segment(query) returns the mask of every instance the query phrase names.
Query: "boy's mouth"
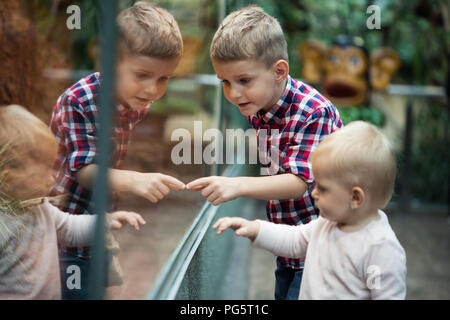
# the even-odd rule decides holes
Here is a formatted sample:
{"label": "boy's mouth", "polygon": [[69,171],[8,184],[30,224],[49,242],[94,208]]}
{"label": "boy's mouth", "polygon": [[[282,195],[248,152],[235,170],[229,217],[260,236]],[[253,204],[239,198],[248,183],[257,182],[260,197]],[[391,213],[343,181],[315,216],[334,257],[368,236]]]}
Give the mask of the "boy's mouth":
{"label": "boy's mouth", "polygon": [[240,108],[244,108],[250,105],[250,102],[246,102],[248,103],[242,103],[238,104],[239,109]]}
{"label": "boy's mouth", "polygon": [[143,104],[149,104],[150,102],[150,100],[148,99],[141,98],[139,97],[135,97],[137,101]]}

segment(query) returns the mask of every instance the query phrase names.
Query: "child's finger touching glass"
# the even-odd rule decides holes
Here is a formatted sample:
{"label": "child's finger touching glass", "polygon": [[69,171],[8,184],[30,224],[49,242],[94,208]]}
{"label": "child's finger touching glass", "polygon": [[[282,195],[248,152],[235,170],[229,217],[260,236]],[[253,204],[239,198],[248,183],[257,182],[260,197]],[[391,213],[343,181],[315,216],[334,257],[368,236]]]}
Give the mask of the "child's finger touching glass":
{"label": "child's finger touching glass", "polygon": [[163,183],[167,186],[171,188],[173,190],[182,190],[186,188],[185,184],[179,180],[171,176],[165,175],[163,175]]}
{"label": "child's finger touching glass", "polygon": [[209,177],[204,177],[202,178],[197,179],[193,181],[192,181],[186,185],[186,188],[192,190],[197,191],[201,190],[209,185]]}

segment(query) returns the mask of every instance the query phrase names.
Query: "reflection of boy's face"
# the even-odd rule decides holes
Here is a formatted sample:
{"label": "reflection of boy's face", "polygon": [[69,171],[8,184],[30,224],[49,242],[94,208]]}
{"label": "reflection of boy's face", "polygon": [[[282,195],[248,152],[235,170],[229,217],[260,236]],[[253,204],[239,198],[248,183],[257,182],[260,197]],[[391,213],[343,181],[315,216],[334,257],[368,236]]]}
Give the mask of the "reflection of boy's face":
{"label": "reflection of boy's face", "polygon": [[238,107],[242,115],[249,116],[254,114],[261,110],[267,111],[277,102],[281,95],[279,89],[280,85],[276,80],[275,72],[273,67],[267,68],[265,64],[261,62],[252,59],[235,61],[220,61],[212,59],[213,65],[218,78],[222,81],[224,93],[227,100]]}
{"label": "reflection of boy's face", "polygon": [[150,57],[141,55],[135,56],[125,55],[119,61],[117,69],[117,77],[116,85],[119,102],[124,105],[136,110],[143,110],[152,102],[162,97],[166,90],[169,79],[174,72],[180,59],[178,58],[170,58],[166,59]]}
{"label": "reflection of boy's face", "polygon": [[22,159],[18,159],[19,166],[9,171],[7,182],[10,191],[9,195],[14,199],[23,200],[46,196],[54,181],[52,173],[52,168],[57,155],[57,146],[56,141],[52,141],[52,143],[45,143],[46,141],[31,155],[25,153],[21,155]]}

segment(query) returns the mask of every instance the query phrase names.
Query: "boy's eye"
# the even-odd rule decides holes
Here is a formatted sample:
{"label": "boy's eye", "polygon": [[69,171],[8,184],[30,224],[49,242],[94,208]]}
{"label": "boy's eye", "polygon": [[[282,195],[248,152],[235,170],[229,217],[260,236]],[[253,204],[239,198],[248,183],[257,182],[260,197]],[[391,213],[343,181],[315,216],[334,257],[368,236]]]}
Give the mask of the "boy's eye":
{"label": "boy's eye", "polygon": [[243,78],[238,81],[242,84],[247,84],[252,80],[249,78]]}
{"label": "boy's eye", "polygon": [[140,72],[139,72],[135,73],[135,74],[138,79],[144,79],[149,76],[148,75],[148,74]]}
{"label": "boy's eye", "polygon": [[222,80],[222,84],[227,85],[229,85],[229,81],[227,80]]}

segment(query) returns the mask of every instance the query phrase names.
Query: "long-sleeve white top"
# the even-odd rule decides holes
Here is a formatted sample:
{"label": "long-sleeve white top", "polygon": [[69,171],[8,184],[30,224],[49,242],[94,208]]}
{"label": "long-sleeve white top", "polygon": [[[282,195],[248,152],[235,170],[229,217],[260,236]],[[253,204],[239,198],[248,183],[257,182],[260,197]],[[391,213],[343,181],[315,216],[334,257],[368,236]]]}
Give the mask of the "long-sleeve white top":
{"label": "long-sleeve white top", "polygon": [[295,258],[306,257],[299,299],[404,299],[406,294],[406,259],[405,252],[392,229],[384,212],[379,210],[379,219],[373,221],[360,230],[353,232],[343,232],[338,228],[336,223],[321,217],[305,225],[293,226],[271,223],[259,220],[260,230],[253,245],[270,251],[278,256],[291,257]]}

